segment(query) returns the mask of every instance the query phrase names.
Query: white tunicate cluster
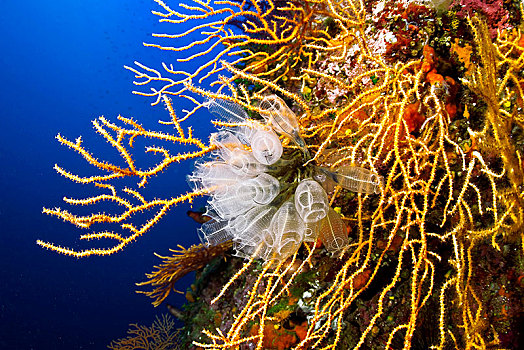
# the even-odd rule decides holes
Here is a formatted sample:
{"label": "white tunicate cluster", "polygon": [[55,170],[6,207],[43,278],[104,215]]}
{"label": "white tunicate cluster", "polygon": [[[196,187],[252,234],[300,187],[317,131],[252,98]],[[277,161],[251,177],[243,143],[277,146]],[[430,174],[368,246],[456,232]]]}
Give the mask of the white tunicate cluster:
{"label": "white tunicate cluster", "polygon": [[332,182],[347,188],[366,193],[376,193],[381,181],[362,169],[341,169],[337,172],[315,167],[312,178],[283,183],[269,173],[284,175],[289,160],[279,161],[283,153],[282,144],[275,131],[294,140],[307,153],[304,141],[299,135],[298,123],[295,115],[281,99],[273,95],[265,98],[259,105],[267,124],[251,121],[241,106],[227,101],[210,100],[204,104],[210,111],[232,125],[211,136],[211,143],[215,148],[208,160],[198,162],[193,173],[188,179],[194,190],[206,190],[210,197],[207,204],[207,213],[212,219],[202,225],[198,232],[203,242],[210,245],[216,245],[229,240],[233,241],[236,255],[243,257],[255,257],[267,260],[282,261],[297,251],[302,242],[314,242],[320,237],[328,251],[338,252],[348,244],[347,229],[339,214],[330,207],[325,185]]}
{"label": "white tunicate cluster", "polygon": [[255,254],[266,259],[271,254],[271,250],[266,242],[270,223],[277,208],[271,204],[281,190],[279,181],[267,172],[270,166],[276,163],[282,155],[283,147],[277,135],[271,127],[248,119],[248,115],[239,105],[226,101],[209,100],[204,104],[210,111],[226,121],[238,126],[227,128],[211,135],[210,142],[216,149],[212,152],[207,160],[198,162],[188,180],[193,189],[208,191],[209,197],[206,214],[213,218],[199,228],[199,235],[204,242],[210,245],[215,245],[228,240],[234,240],[238,255],[249,256]]}

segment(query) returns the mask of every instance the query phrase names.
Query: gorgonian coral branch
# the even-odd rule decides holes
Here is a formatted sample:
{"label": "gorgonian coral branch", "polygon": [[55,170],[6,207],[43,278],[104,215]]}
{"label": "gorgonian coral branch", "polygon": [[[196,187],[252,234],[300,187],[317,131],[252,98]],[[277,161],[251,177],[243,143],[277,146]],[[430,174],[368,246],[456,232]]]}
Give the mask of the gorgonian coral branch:
{"label": "gorgonian coral branch", "polygon": [[227,251],[231,248],[233,242],[229,241],[212,247],[207,247],[201,244],[191,246],[188,250],[179,245],[179,250],[170,249],[173,255],[166,257],[155,254],[162,259],[162,263],[155,267],[155,271],[146,275],[149,280],[137,284],[137,286],[146,286],[151,285],[154,289],[148,292],[140,291],[142,293],[154,299],[153,305],[158,306],[165,300],[172,290],[176,291],[175,285],[178,280],[190,272],[198,270],[204,267],[214,259],[225,255]]}
{"label": "gorgonian coral branch", "polygon": [[[180,95],[186,90],[184,85],[196,80],[200,83],[207,78],[215,76],[226,68],[219,61],[226,60],[233,66],[242,66],[241,71],[255,77],[263,77],[275,83],[291,74],[296,75],[295,69],[300,65],[305,65],[310,69],[317,56],[319,50],[331,50],[326,46],[331,37],[322,25],[322,16],[326,14],[325,6],[321,3],[312,1],[298,5],[292,2],[270,0],[262,2],[257,1],[237,2],[214,1],[206,4],[195,0],[193,5],[179,4],[184,11],[176,11],[161,1],[156,1],[166,12],[152,12],[161,17],[160,21],[174,24],[193,23],[197,24],[183,32],[175,34],[153,34],[155,38],[170,39],[183,39],[191,37],[191,41],[187,45],[173,46],[153,44],[144,45],[172,52],[195,52],[184,58],[178,58],[178,62],[188,62],[204,57],[205,61],[194,70],[189,72],[178,70],[172,65],[163,64],[163,69],[171,75],[165,76],[157,70],[135,62],[139,68],[125,67],[136,74],[136,85],[140,86],[158,83],[148,92],[134,92],[141,95],[157,97],[153,104],[157,104],[162,94]],[[218,79],[212,80],[211,85],[218,84],[219,88],[235,80],[238,76],[233,76],[222,82]],[[200,35],[201,39],[195,39],[195,35]]]}
{"label": "gorgonian coral branch", "polygon": [[[59,166],[55,166],[56,171],[72,181],[85,184],[93,184],[97,187],[109,190],[109,193],[94,196],[82,199],[75,199],[64,197],[65,202],[74,206],[92,206],[108,203],[112,203],[121,209],[119,213],[108,214],[101,212],[84,215],[76,215],[66,210],[59,208],[52,209],[44,208],[43,212],[71,223],[80,228],[89,228],[95,224],[118,224],[125,235],[109,231],[97,232],[81,235],[80,240],[106,239],[117,241],[111,248],[95,248],[83,250],[75,250],[39,240],[36,242],[47,249],[53,250],[63,254],[79,257],[94,255],[110,255],[120,250],[146,232],[162,218],[172,206],[185,202],[191,202],[194,198],[207,194],[206,190],[190,192],[170,198],[146,200],[138,191],[130,188],[123,188],[123,194],[119,194],[114,186],[105,182],[116,178],[135,177],[139,179],[138,187],[143,188],[149,178],[158,174],[174,163],[189,159],[197,158],[211,151],[213,147],[206,146],[202,141],[193,137],[191,128],[184,130],[176,116],[170,100],[164,95],[163,99],[170,114],[171,120],[162,124],[172,125],[177,130],[175,134],[147,130],[133,120],[119,116],[118,119],[123,122],[125,126],[115,124],[102,117],[93,122],[95,129],[119,154],[124,161],[126,167],[119,166],[109,162],[99,160],[95,157],[83,146],[80,137],[74,143],[59,135],[57,139],[63,144],[77,152],[90,164],[94,167],[110,173],[105,175],[79,176],[65,170]],[[170,147],[178,145],[195,149],[173,155],[166,147],[150,146],[145,148],[145,152],[159,154],[163,157],[153,166],[146,169],[138,168],[130,152],[137,138],[166,142]],[[133,216],[146,212],[152,212],[151,217],[139,226],[132,221]],[[126,199],[124,195],[131,198]]]}

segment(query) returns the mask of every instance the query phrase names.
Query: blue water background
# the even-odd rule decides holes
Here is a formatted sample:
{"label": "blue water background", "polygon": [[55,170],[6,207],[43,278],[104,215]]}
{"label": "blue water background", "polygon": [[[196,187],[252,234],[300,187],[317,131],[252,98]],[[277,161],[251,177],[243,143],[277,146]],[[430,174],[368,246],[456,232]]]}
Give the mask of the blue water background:
{"label": "blue water background", "polygon": [[[93,186],[76,184],[58,175],[52,168],[55,163],[81,175],[100,174],[74,152],[59,144],[54,138],[58,132],[71,140],[81,135],[87,148],[100,159],[116,160],[119,156],[94,132],[90,121],[102,115],[115,122],[117,114],[133,118],[151,129],[170,130],[157,124],[158,119],[169,120],[163,105],[150,106],[151,99],[133,95],[133,74],[123,68],[136,60],[159,69],[162,61],[174,64],[174,55],[144,47],[141,42],[158,42],[149,35],[153,32],[171,31],[149,12],[159,7],[152,1],[115,1],[99,0],[77,1],[23,1],[5,0],[0,2],[0,70],[1,74],[0,113],[0,282],[0,349],[104,349],[111,340],[125,336],[130,323],[151,324],[156,315],[166,312],[165,305],[153,309],[148,297],[136,293],[135,282],[142,281],[159,261],[152,252],[167,255],[169,249],[181,244],[187,247],[197,241],[195,230],[198,225],[184,214],[191,206],[185,203],[171,210],[165,218],[148,233],[114,256],[77,259],[46,251],[35,244],[36,238],[79,249],[91,246],[78,240],[79,234],[87,232],[42,213],[42,207],[60,207],[83,213],[86,209],[71,207],[61,201],[64,195],[79,198],[99,193]],[[143,194],[148,198],[169,197],[189,190],[184,178],[192,166],[187,162],[173,167],[150,182]],[[200,135],[208,134],[207,114],[198,125]],[[179,306],[184,302],[183,294],[169,297],[169,303]],[[184,291],[191,281],[188,277],[177,286]],[[175,107],[179,113],[186,106],[177,99]],[[144,144],[140,144],[134,151],[140,159]],[[200,201],[192,206],[196,209],[204,203]]]}

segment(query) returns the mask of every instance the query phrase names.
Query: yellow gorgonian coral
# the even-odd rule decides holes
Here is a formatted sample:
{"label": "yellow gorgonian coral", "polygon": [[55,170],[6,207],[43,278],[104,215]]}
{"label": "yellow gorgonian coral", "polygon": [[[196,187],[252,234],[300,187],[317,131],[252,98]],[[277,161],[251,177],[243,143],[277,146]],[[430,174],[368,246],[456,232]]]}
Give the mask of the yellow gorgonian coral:
{"label": "yellow gorgonian coral", "polygon": [[[147,130],[135,121],[121,116],[117,118],[126,126],[119,126],[102,117],[92,122],[95,129],[120,155],[124,162],[124,166],[99,160],[83,146],[81,136],[73,142],[58,134],[58,141],[79,154],[90,164],[101,171],[102,175],[79,176],[56,165],[57,172],[72,181],[83,184],[91,184],[107,192],[93,197],[81,199],[64,197],[64,201],[70,205],[93,206],[103,203],[113,203],[123,210],[118,214],[108,214],[101,212],[84,215],[77,215],[60,208],[44,208],[43,213],[55,216],[84,229],[100,223],[120,225],[122,232],[100,231],[81,235],[80,240],[109,240],[112,245],[108,248],[94,248],[82,250],[75,250],[39,240],[36,242],[43,247],[60,253],[77,257],[84,257],[92,255],[110,255],[120,250],[146,232],[162,218],[172,206],[185,202],[190,202],[196,197],[204,195],[206,191],[190,192],[175,197],[163,199],[159,198],[148,200],[135,189],[126,187],[122,190],[123,194],[117,193],[117,189],[109,182],[114,179],[123,178],[138,178],[138,188],[145,187],[149,178],[162,172],[166,167],[184,160],[197,158],[211,151],[212,147],[205,145],[201,140],[194,138],[191,127],[185,130],[180,124],[173,109],[171,101],[165,96],[164,101],[171,117],[171,121],[163,123],[174,126],[175,134]],[[165,142],[166,146],[148,146],[145,153],[158,154],[162,157],[159,162],[147,169],[137,168],[130,151],[138,138]],[[141,226],[132,221],[133,215],[145,212],[153,213]],[[184,153],[172,154],[168,147],[179,144],[193,148]]]}

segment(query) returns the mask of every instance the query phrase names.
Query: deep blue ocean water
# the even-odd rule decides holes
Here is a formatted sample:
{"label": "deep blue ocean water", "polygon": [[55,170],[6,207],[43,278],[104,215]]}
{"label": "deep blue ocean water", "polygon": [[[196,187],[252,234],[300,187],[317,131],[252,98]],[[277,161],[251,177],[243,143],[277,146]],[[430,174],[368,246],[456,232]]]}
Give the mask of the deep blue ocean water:
{"label": "deep blue ocean water", "polygon": [[[0,0],[0,70],[1,74],[0,121],[0,349],[103,349],[114,339],[124,337],[130,323],[151,324],[155,316],[166,312],[165,305],[154,308],[147,297],[137,293],[134,283],[142,281],[159,261],[152,252],[164,255],[178,244],[188,246],[197,242],[196,223],[187,217],[188,204],[180,205],[148,233],[118,254],[108,257],[72,258],[41,249],[34,241],[40,239],[79,249],[90,246],[77,240],[82,231],[53,217],[42,215],[42,207],[62,207],[75,212],[76,208],[61,202],[64,195],[79,198],[98,193],[92,186],[75,184],[58,175],[53,169],[55,162],[79,174],[100,174],[72,151],[59,144],[54,138],[58,132],[72,140],[82,134],[86,147],[99,158],[115,159],[114,153],[93,130],[90,121],[102,115],[114,121],[118,114],[134,118],[148,128],[167,130],[157,124],[158,119],[169,120],[162,105],[150,106],[152,100],[133,94],[133,74],[123,68],[136,60],[160,69],[160,62],[174,63],[174,56],[158,50],[144,47],[141,42],[153,42],[151,32],[173,31],[159,23],[150,11],[159,7],[152,1],[118,1],[96,0],[74,1],[26,1]],[[147,198],[172,196],[190,190],[184,179],[192,167],[190,162],[176,166],[152,181],[143,193]],[[183,295],[172,295],[168,302],[179,307],[184,301]],[[179,283],[178,288],[183,290],[192,282],[190,277]],[[207,122],[199,125],[201,135],[208,133]],[[185,105],[176,100],[175,107],[179,112]],[[204,201],[193,204],[196,210]]]}

